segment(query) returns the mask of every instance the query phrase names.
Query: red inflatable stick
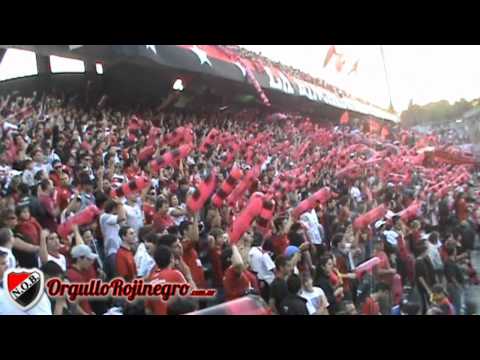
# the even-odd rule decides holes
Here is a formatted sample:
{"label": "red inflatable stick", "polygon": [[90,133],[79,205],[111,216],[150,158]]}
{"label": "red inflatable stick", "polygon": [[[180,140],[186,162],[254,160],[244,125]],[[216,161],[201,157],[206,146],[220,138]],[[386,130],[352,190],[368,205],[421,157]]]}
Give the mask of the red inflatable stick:
{"label": "red inflatable stick", "polygon": [[231,193],[236,186],[237,186],[243,175],[243,171],[237,167],[233,167],[230,172],[229,176],[221,185],[217,192],[213,195],[212,199],[212,203],[218,208],[222,207],[223,202]]}
{"label": "red inflatable stick", "polygon": [[140,192],[150,185],[150,180],[147,178],[142,176],[138,176],[133,179],[127,183],[122,185],[122,186],[117,189],[112,191],[112,196],[122,197],[124,196],[126,197],[134,193],[136,193]]}
{"label": "red inflatable stick", "polygon": [[362,263],[356,267],[355,271],[357,278],[361,277],[364,273],[371,271],[374,267],[380,263],[380,258],[376,257],[374,257]]}
{"label": "red inflatable stick", "polygon": [[158,172],[162,168],[170,166],[176,167],[177,161],[187,157],[193,148],[191,144],[185,144],[176,149],[166,153],[157,159],[150,162],[150,166],[153,172]]}
{"label": "red inflatable stick", "polygon": [[292,215],[295,218],[297,218],[304,213],[314,208],[319,204],[323,204],[330,200],[331,198],[336,196],[337,194],[333,193],[328,187],[324,187],[312,195],[308,198],[304,200],[293,210]]}
{"label": "red inflatable stick", "polygon": [[398,214],[403,221],[408,222],[416,218],[420,215],[422,203],[416,200],[412,202],[412,204]]}
{"label": "red inflatable stick", "polygon": [[194,193],[188,197],[187,202],[187,207],[190,212],[196,213],[203,207],[207,200],[208,200],[215,190],[217,181],[215,170],[211,170],[213,171],[207,176],[205,180],[200,183],[195,189]]}
{"label": "red inflatable stick", "polygon": [[90,205],[80,212],[69,218],[66,222],[59,225],[57,231],[57,232],[62,238],[66,239],[69,234],[73,232],[73,226],[76,225],[80,226],[85,225],[92,223],[95,219],[101,212],[95,205]]}
{"label": "red inflatable stick", "polygon": [[220,133],[217,129],[213,128],[214,129],[211,129],[209,133],[203,141],[199,149],[201,153],[205,153],[208,152],[209,148],[215,143]]}
{"label": "red inflatable stick", "polygon": [[150,159],[154,154],[156,150],[154,146],[152,144],[151,146],[147,146],[145,147],[139,152],[138,157],[139,161],[145,161]]}
{"label": "red inflatable stick", "polygon": [[235,204],[245,192],[247,189],[251,187],[251,186],[258,176],[257,170],[255,166],[244,176],[242,180],[228,197],[227,202],[229,206],[234,206]]}
{"label": "red inflatable stick", "polygon": [[388,210],[385,205],[381,205],[361,215],[356,218],[353,224],[353,228],[356,230],[364,229],[365,228],[374,222],[384,217]]}
{"label": "red inflatable stick", "polygon": [[147,141],[146,145],[149,146],[154,146],[157,138],[160,137],[161,133],[161,129],[156,127],[152,127],[149,132]]}
{"label": "red inflatable stick", "polygon": [[269,199],[265,198],[262,203],[262,208],[256,220],[257,228],[258,226],[258,231],[265,237],[269,230],[269,226],[274,214],[275,208],[275,202],[273,199]]}
{"label": "red inflatable stick", "polygon": [[232,244],[234,244],[238,242],[242,236],[251,226],[256,217],[261,213],[263,204],[264,196],[262,193],[254,193],[250,198],[248,204],[244,209],[234,221],[231,226],[229,232],[229,237]]}

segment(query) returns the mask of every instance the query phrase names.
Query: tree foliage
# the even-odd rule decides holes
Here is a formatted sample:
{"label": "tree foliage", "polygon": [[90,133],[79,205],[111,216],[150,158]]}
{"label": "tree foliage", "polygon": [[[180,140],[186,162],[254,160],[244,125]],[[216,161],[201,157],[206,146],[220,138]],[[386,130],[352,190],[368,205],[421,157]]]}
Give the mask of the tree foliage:
{"label": "tree foliage", "polygon": [[463,98],[451,105],[447,100],[442,100],[437,102],[433,102],[422,106],[415,104],[411,100],[407,110],[401,113],[401,123],[405,126],[412,126],[424,124],[439,123],[455,120],[461,118],[463,114],[470,110],[479,103],[479,99],[468,101]]}

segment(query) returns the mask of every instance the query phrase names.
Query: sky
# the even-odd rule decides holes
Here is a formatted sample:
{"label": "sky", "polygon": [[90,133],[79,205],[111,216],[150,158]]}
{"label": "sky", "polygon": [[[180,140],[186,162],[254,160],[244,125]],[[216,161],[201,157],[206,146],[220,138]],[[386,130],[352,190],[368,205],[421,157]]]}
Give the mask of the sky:
{"label": "sky", "polygon": [[[383,45],[385,60],[391,93],[393,106],[398,113],[408,108],[409,100],[420,105],[445,99],[452,103],[462,98],[470,100],[480,97],[480,45]],[[323,69],[323,63],[330,45],[240,45],[246,48],[258,52],[272,59],[294,67],[346,90],[353,95],[364,99],[384,108],[388,108],[390,102],[388,94],[387,84],[379,45],[335,45],[337,52],[344,54],[349,61],[345,66],[359,60],[358,72],[349,76],[345,74],[338,74],[333,63]]]}
{"label": "sky", "polygon": [[[452,103],[462,98],[469,100],[480,97],[480,45],[383,45],[393,105],[398,113],[406,109],[410,100],[420,105],[445,99]],[[336,71],[334,61],[324,69],[323,63],[330,45],[240,45],[246,48],[258,52],[274,60],[293,66],[343,89],[354,95],[386,109],[389,105],[389,99],[383,64],[379,45],[335,45],[337,52],[344,54],[347,62],[343,74]],[[33,75],[37,73],[35,54],[26,50],[9,49],[0,65],[0,80],[22,76]],[[52,72],[77,71],[85,71],[82,62],[77,60],[51,57]],[[347,75],[352,64],[359,59],[358,73]]]}

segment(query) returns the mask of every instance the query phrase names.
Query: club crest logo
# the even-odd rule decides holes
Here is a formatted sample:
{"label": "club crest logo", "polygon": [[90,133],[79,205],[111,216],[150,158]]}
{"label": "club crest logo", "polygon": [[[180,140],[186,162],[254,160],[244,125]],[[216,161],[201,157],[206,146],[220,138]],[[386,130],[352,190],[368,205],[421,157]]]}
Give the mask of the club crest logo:
{"label": "club crest logo", "polygon": [[21,269],[17,268],[15,269],[9,269],[5,274],[5,279],[4,284],[6,284],[8,294],[11,300],[19,307],[23,310],[28,310],[37,304],[44,292],[44,277],[42,272],[37,269]]}

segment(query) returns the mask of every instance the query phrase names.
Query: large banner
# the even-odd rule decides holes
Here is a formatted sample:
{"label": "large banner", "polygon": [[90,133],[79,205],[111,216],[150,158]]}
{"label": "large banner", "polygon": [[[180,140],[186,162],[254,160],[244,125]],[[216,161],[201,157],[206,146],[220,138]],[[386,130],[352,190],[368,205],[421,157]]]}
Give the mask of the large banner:
{"label": "large banner", "polygon": [[262,88],[279,91],[289,95],[305,97],[312,101],[333,106],[339,108],[397,122],[399,118],[387,112],[359,101],[342,96],[323,87],[317,86],[287,75],[275,67],[260,65],[245,58],[240,61],[236,55],[228,52],[217,46],[209,45],[129,45],[125,46],[117,45],[114,50],[117,55],[146,57],[162,65],[181,70],[186,70],[210,75],[241,82],[247,82],[247,71],[244,66],[249,67]]}

